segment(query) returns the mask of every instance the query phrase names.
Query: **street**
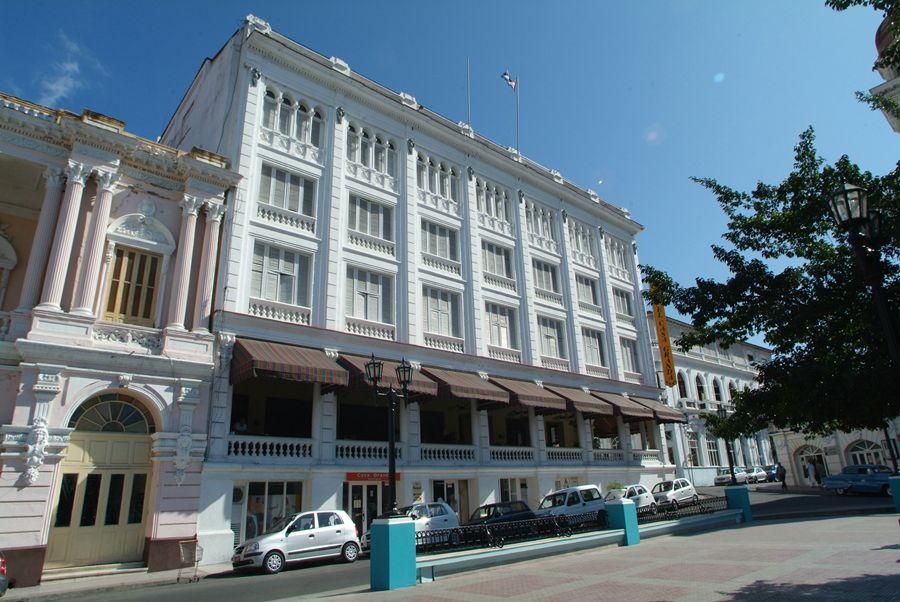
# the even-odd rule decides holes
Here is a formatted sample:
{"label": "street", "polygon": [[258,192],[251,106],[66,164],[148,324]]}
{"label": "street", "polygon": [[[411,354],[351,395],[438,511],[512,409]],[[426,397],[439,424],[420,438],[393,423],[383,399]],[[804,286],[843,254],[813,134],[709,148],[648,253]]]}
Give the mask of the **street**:
{"label": "street", "polygon": [[[782,491],[779,484],[770,484],[749,485],[750,499],[755,518],[791,517],[811,514],[848,513],[871,511],[881,508],[890,512],[891,499],[877,495],[856,495],[838,496],[831,492],[817,489],[791,487]],[[703,495],[716,496],[724,496],[724,487],[697,487],[698,492]]]}

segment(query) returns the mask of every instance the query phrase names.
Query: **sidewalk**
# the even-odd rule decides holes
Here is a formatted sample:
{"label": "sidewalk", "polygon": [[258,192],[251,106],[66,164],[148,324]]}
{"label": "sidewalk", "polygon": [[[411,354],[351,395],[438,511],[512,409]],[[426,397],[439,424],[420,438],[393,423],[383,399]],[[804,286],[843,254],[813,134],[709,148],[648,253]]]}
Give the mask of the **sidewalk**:
{"label": "sidewalk", "polygon": [[866,601],[897,600],[900,587],[900,530],[895,513],[798,521],[769,521],[696,534],[665,536],[628,548],[605,548],[466,573],[396,592],[347,596],[346,599],[377,600],[505,600],[510,599],[575,601],[579,600],[618,599],[630,602],[669,600],[688,601],[814,599]]}
{"label": "sidewalk", "polygon": [[[81,596],[130,588],[140,588],[177,583],[180,579],[186,581],[195,575],[194,567],[167,571],[114,574],[102,576],[67,579],[43,583],[37,586],[21,588],[11,588],[2,599],[3,602],[22,601],[46,601],[64,599],[70,596]],[[199,566],[195,576],[201,579],[207,576],[232,571],[231,563]]]}

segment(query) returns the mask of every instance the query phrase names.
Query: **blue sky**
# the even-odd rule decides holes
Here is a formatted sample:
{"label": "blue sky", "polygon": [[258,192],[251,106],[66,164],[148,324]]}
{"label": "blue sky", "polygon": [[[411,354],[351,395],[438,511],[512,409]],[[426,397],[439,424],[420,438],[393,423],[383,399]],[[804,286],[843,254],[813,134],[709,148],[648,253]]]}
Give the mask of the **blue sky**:
{"label": "blue sky", "polygon": [[125,120],[130,131],[153,139],[160,133],[205,56],[213,56],[249,11],[271,22],[274,29],[327,56],[340,56],[356,71],[391,88],[413,94],[419,102],[455,120],[466,119],[465,61],[470,58],[474,129],[506,146],[515,144],[514,95],[499,77],[506,68],[521,81],[521,141],[523,153],[584,187],[594,188],[608,201],[627,208],[647,229],[639,238],[640,261],[665,269],[683,284],[698,276],[724,276],[709,249],[724,230],[724,219],[712,197],[688,178],[705,175],[747,190],[759,179],[776,182],[788,172],[797,135],[810,124],[816,127],[820,153],[832,162],[844,153],[875,174],[888,172],[900,156],[900,139],[881,116],[855,101],[853,93],[882,81],[871,69],[878,15],[868,8],[835,13],[820,0],[717,2],[698,0],[629,2],[519,1],[409,2],[237,2],[111,2],[96,0],[77,2],[32,2],[16,4],[17,27],[6,27],[0,45],[4,61],[0,90],[78,112],[85,107]]}

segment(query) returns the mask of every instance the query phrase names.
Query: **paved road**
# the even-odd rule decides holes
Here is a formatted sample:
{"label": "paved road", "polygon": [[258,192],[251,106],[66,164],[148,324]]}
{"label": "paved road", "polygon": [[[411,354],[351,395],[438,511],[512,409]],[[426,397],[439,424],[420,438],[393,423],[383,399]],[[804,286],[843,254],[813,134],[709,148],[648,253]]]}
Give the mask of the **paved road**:
{"label": "paved road", "polygon": [[352,564],[318,561],[289,566],[281,574],[269,575],[254,573],[230,573],[210,576],[196,583],[158,586],[99,594],[94,593],[83,597],[67,596],[66,601],[98,601],[113,602],[163,600],[167,602],[229,602],[233,600],[244,602],[269,601],[319,594],[335,590],[354,591],[369,590],[369,559],[361,559]]}
{"label": "paved road", "polygon": [[[749,485],[751,506],[755,517],[786,517],[817,513],[825,514],[845,512],[849,513],[871,511],[890,508],[892,504],[891,499],[877,495],[856,495],[838,496],[831,492],[807,488],[790,488],[782,491],[777,485]],[[699,487],[698,491],[705,495],[724,496],[724,487]]]}

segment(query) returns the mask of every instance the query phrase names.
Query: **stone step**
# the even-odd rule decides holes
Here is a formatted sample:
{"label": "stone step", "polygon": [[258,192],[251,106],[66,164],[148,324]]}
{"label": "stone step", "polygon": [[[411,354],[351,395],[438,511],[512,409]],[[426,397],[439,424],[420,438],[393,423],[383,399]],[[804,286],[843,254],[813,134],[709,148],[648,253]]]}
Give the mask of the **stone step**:
{"label": "stone step", "polygon": [[71,580],[87,578],[110,575],[120,575],[138,573],[146,573],[147,569],[146,564],[142,562],[133,562],[129,563],[118,563],[49,569],[43,571],[41,579],[42,583],[64,580]]}

